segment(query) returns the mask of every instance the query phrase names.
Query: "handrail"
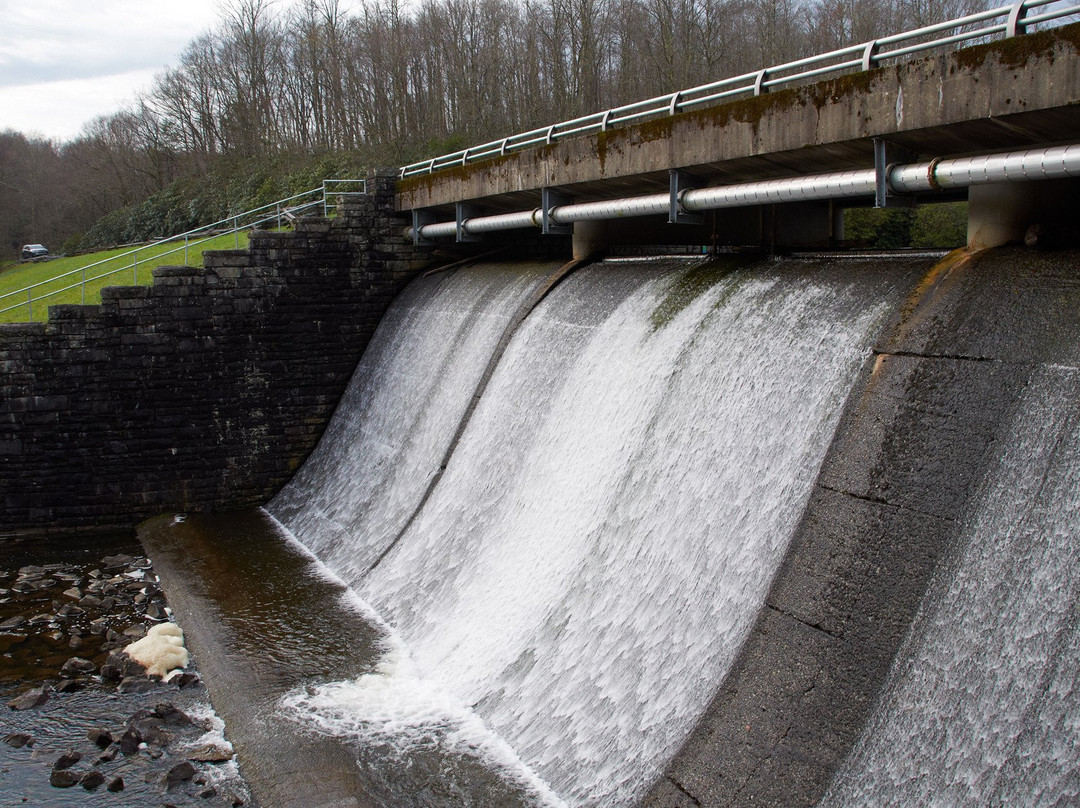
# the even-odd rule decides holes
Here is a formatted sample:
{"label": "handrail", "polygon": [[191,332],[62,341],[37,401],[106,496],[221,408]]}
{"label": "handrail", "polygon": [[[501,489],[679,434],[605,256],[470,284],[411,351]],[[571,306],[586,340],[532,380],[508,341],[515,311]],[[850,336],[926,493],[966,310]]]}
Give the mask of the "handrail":
{"label": "handrail", "polygon": [[[366,193],[366,180],[347,179],[343,180],[327,179],[318,187],[224,218],[203,226],[145,244],[128,251],[86,265],[14,291],[0,294],[0,305],[8,298],[20,298],[18,302],[0,308],[0,315],[26,307],[28,321],[33,319],[34,304],[74,289],[82,289],[81,299],[85,305],[87,285],[121,273],[132,273],[133,284],[138,286],[139,252],[182,240],[175,248],[144,258],[142,262],[155,261],[183,251],[185,266],[188,262],[190,249],[220,236],[235,235],[234,245],[239,248],[239,231],[251,229],[273,222],[280,228],[283,219],[290,221],[298,216],[314,212],[328,216],[339,207],[342,199]],[[131,264],[88,276],[88,271],[124,258],[131,258]],[[35,297],[34,291],[77,275],[78,281]]]}
{"label": "handrail", "polygon": [[[1059,8],[1032,15],[1029,10],[1061,2],[1057,0],[1022,0],[1011,4],[793,61],[542,127],[401,167],[398,174],[401,178],[432,173],[446,168],[455,167],[581,134],[605,131],[613,126],[665,115],[674,115],[689,109],[743,95],[758,95],[776,88],[856,68],[868,70],[887,60],[958,43],[1002,33],[1007,37],[1024,34],[1031,26],[1080,13],[1080,3],[1074,2]],[[910,40],[933,36],[949,30],[949,35],[915,43]],[[1005,20],[976,28],[969,27],[1000,18]]]}

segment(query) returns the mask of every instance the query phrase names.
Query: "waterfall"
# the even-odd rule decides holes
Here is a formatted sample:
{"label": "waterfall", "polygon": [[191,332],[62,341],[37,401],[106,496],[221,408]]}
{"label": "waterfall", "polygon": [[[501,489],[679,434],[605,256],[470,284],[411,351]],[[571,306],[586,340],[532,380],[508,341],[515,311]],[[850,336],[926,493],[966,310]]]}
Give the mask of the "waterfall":
{"label": "waterfall", "polygon": [[834,780],[822,805],[833,807],[875,805],[1009,805],[1042,806],[1075,804],[1080,794],[1080,620],[1075,607],[1080,588],[1080,371],[1045,365],[1035,372],[996,465],[992,468],[962,535],[958,551],[937,574],[878,704],[858,743]]}
{"label": "waterfall", "polygon": [[[509,343],[440,480],[413,518],[512,305],[543,281],[542,271],[481,267],[413,285],[388,316],[317,452],[269,509],[391,627],[419,676],[474,716],[567,805],[631,805],[657,777],[703,711],[752,624],[810,491],[853,379],[863,364],[874,336],[923,262],[798,261],[755,263],[668,260],[605,261],[574,273],[534,310]],[[306,701],[363,733],[363,716],[350,722],[323,700]],[[379,718],[381,739],[404,723]],[[370,690],[350,704],[372,706]],[[345,690],[327,689],[323,694],[348,700]]]}

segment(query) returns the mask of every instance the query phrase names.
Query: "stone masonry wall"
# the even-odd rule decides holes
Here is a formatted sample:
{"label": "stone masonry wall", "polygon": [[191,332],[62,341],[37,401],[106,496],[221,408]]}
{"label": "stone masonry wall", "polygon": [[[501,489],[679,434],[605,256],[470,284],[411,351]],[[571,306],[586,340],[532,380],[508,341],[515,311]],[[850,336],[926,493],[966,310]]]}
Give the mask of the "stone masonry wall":
{"label": "stone masonry wall", "polygon": [[99,306],[52,306],[48,323],[0,325],[0,534],[129,526],[161,512],[247,507],[265,502],[289,477],[316,443],[368,341],[393,298],[426,262],[426,254],[402,239],[404,221],[393,212],[393,178],[378,175],[369,181],[369,193],[333,220],[302,219],[293,233],[253,233],[249,250],[206,253],[204,268],[159,267],[152,286],[106,288]]}

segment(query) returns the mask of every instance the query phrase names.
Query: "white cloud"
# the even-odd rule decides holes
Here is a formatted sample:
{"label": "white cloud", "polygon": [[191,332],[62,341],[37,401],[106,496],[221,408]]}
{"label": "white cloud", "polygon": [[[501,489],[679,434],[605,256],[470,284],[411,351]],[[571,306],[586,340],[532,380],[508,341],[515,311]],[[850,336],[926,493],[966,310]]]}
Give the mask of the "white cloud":
{"label": "white cloud", "polygon": [[0,87],[0,130],[11,129],[52,139],[64,141],[72,139],[80,133],[84,125],[99,116],[117,111],[133,102],[138,89],[150,87],[156,69],[132,71],[113,75],[26,85]]}
{"label": "white cloud", "polygon": [[113,112],[151,84],[154,74],[175,63],[187,43],[216,24],[219,0],[94,0],[0,0],[0,129],[11,128],[63,139],[74,137],[91,118]]}

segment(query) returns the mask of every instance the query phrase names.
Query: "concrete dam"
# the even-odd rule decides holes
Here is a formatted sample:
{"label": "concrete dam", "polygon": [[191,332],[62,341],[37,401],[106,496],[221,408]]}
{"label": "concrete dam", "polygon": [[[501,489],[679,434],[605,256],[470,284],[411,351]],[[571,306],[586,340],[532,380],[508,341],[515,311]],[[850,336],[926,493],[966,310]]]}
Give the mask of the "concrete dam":
{"label": "concrete dam", "polygon": [[[203,670],[258,796],[270,805],[311,805],[274,785],[290,779],[316,783],[327,805],[626,806],[1070,803],[1079,793],[1076,604],[1080,486],[1080,253],[1009,248],[941,255],[607,259],[568,269],[557,262],[475,263],[417,279],[391,304],[317,448],[265,510],[240,520],[152,520],[139,533],[157,564]],[[251,641],[253,603],[277,603],[251,590],[295,589],[298,576],[330,592],[288,603],[276,637]],[[281,557],[289,582],[271,569]]]}
{"label": "concrete dam", "polygon": [[[595,115],[368,178],[368,194],[333,219],[299,219],[293,232],[252,233],[250,250],[208,253],[204,267],[158,267],[151,287],[105,289],[100,306],[51,306],[49,322],[0,326],[0,539],[70,531],[89,541],[102,528],[138,528],[257,802],[267,807],[698,808],[702,806],[1061,805],[1080,803],[1080,257],[1073,220],[1080,165],[1080,26],[1021,35],[1027,2],[1006,10],[1008,38],[907,61],[861,45],[863,71],[812,84],[816,66],[783,85],[772,68],[755,73],[746,97],[721,104],[677,91],[641,122],[639,105]],[[843,253],[843,208],[967,200],[968,247],[952,252]]]}

